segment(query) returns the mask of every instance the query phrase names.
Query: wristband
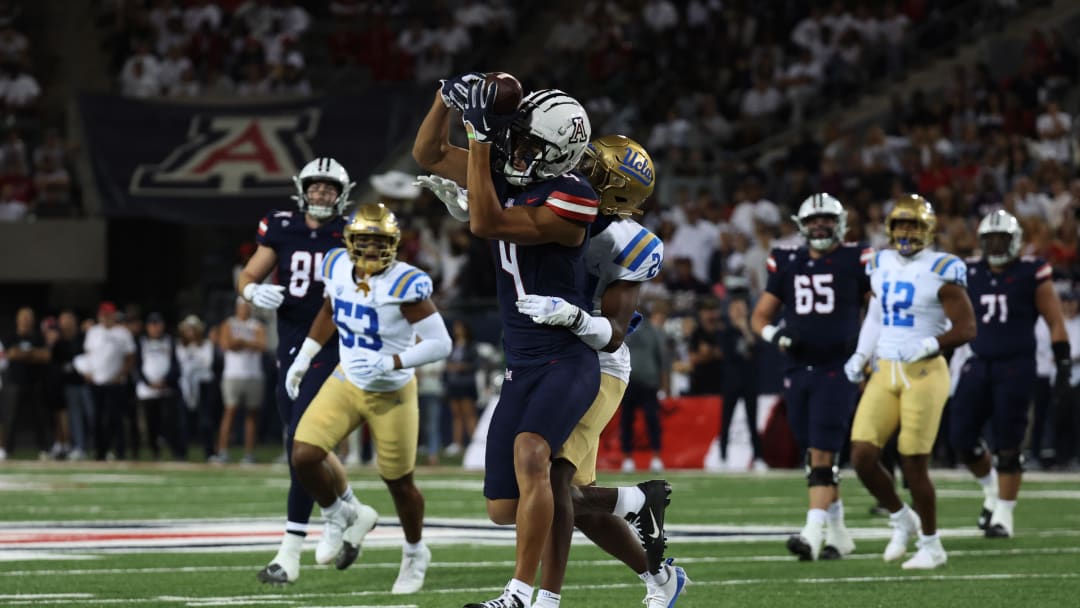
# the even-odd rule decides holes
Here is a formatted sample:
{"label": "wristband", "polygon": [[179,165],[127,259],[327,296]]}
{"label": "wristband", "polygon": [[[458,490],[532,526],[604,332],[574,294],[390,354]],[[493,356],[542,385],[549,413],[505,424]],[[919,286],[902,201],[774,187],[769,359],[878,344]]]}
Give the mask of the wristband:
{"label": "wristband", "polygon": [[314,358],[322,348],[322,345],[314,339],[307,337],[300,348],[298,353],[297,358],[303,357],[309,360]]}
{"label": "wristband", "polygon": [[761,331],[761,337],[766,341],[772,343],[774,339],[776,334],[780,330],[775,326],[770,324],[763,327]]}
{"label": "wristband", "polygon": [[1069,342],[1065,341],[1052,342],[1051,346],[1055,362],[1059,365],[1071,365],[1070,346]]}

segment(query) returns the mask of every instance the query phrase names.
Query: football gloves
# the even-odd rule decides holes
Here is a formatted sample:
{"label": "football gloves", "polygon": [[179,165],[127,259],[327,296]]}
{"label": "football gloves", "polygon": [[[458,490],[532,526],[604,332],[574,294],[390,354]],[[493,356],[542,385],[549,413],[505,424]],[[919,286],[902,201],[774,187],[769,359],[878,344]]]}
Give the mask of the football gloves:
{"label": "football gloves", "polygon": [[529,294],[517,300],[516,305],[518,312],[531,318],[535,323],[547,325],[563,326],[572,328],[580,323],[585,313],[581,308],[558,297]]}
{"label": "football gloves", "polygon": [[285,378],[285,389],[287,394],[290,399],[294,400],[298,397],[300,385],[303,377],[310,366],[311,359],[305,356],[298,355],[288,369]]}
{"label": "football gloves", "polygon": [[927,337],[915,343],[906,343],[900,346],[898,353],[901,361],[908,363],[921,360],[935,355],[940,352],[940,345],[935,337]]}
{"label": "football gloves", "polygon": [[468,101],[469,91],[472,84],[476,82],[484,80],[485,74],[481,72],[466,72],[466,73],[447,79],[440,79],[440,95],[444,104],[448,108],[463,111]]}
{"label": "football gloves", "polygon": [[844,365],[844,372],[849,381],[855,384],[860,383],[866,379],[865,370],[867,361],[867,357],[861,353],[855,351]]}
{"label": "football gloves", "polygon": [[363,379],[370,378],[379,375],[386,371],[394,369],[394,361],[392,356],[381,354],[375,351],[364,348],[359,348],[355,350],[355,358],[344,364],[352,378]]}
{"label": "football gloves", "polygon": [[761,335],[765,340],[774,344],[782,351],[794,354],[801,344],[797,337],[787,327],[779,328],[772,325],[767,325],[762,328]]}
{"label": "football gloves", "polygon": [[463,222],[469,221],[467,191],[459,186],[455,181],[435,175],[417,176],[414,185],[430,190],[439,200],[443,202],[451,216],[456,220]]}
{"label": "football gloves", "polygon": [[502,115],[495,114],[492,108],[495,102],[498,86],[497,82],[481,80],[473,83],[470,89],[468,102],[463,110],[463,122],[472,138],[481,143],[491,143],[495,136],[513,120],[514,114]]}
{"label": "football gloves", "polygon": [[284,286],[258,283],[249,283],[243,290],[243,297],[256,306],[265,309],[277,309],[284,301]]}

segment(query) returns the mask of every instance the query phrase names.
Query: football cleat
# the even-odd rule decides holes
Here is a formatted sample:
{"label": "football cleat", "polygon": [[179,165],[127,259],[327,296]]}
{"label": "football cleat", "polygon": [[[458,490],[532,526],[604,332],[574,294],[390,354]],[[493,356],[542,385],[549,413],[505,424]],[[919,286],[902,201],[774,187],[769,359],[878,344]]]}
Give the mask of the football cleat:
{"label": "football cleat", "polygon": [[885,550],[883,556],[884,561],[894,561],[903,557],[906,553],[908,544],[912,538],[916,537],[921,526],[921,522],[915,511],[908,508],[905,515],[897,518],[890,517],[890,524],[893,528],[892,537]]}
{"label": "football cleat", "polygon": [[985,533],[985,538],[1010,538],[1013,534],[1013,515],[1012,511],[1003,507],[1000,504],[993,512],[989,520]]}
{"label": "football cleat", "polygon": [[277,561],[270,563],[257,573],[257,578],[260,582],[268,584],[285,584],[295,582],[299,576],[299,559],[295,564],[291,564],[292,568],[291,572]]}
{"label": "football cleat", "polygon": [[989,526],[993,511],[983,506],[978,517],[977,522],[978,529],[986,531]]}
{"label": "football cleat", "polygon": [[636,485],[645,494],[645,502],[640,511],[628,514],[625,519],[634,526],[645,550],[646,554],[648,571],[652,573],[657,573],[663,565],[663,555],[666,548],[666,538],[664,532],[664,518],[666,506],[670,504],[671,485],[665,480],[651,480]]}
{"label": "football cleat", "polygon": [[832,560],[839,559],[854,552],[855,548],[855,544],[850,534],[843,523],[831,524],[827,525],[825,533],[825,545],[822,551],[819,559],[826,560]]}
{"label": "football cleat", "polygon": [[825,534],[824,525],[807,524],[799,534],[790,536],[787,542],[787,548],[793,554],[798,556],[800,561],[816,561],[821,553],[822,545]]}
{"label": "football cleat", "polygon": [[906,570],[919,569],[933,569],[943,565],[947,562],[947,556],[939,538],[935,538],[930,540],[920,539],[917,543],[918,550],[913,557],[902,564],[902,568]]}
{"label": "football cleat", "polygon": [[679,595],[683,592],[684,588],[692,582],[688,577],[682,567],[673,566],[673,559],[669,558],[665,560],[663,568],[667,570],[669,576],[667,582],[662,585],[647,584],[647,594],[643,602],[647,608],[674,608]]}
{"label": "football cleat", "polygon": [[325,519],[323,530],[316,547],[315,555],[317,564],[327,564],[336,559],[343,547],[345,531],[357,520],[357,512],[351,503],[345,502],[340,507],[338,511]]}
{"label": "football cleat", "polygon": [[509,588],[505,588],[502,594],[497,598],[478,603],[471,603],[467,604],[462,608],[528,608],[527,603],[519,597],[511,592]]}
{"label": "football cleat", "polygon": [[431,551],[425,544],[417,551],[410,553],[404,550],[398,576],[392,587],[392,594],[408,594],[418,592],[423,586],[427,569],[431,561]]}
{"label": "football cleat", "polygon": [[376,526],[378,515],[373,508],[365,504],[353,502],[357,517],[354,523],[344,531],[342,548],[335,560],[335,567],[339,570],[345,570],[358,559],[362,550],[362,543],[367,534]]}

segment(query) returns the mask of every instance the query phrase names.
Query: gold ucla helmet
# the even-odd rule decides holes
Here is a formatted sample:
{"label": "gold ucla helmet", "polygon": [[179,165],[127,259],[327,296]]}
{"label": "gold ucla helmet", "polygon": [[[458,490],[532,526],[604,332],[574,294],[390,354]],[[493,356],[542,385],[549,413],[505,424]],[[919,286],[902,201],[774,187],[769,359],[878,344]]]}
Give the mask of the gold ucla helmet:
{"label": "gold ucla helmet", "polygon": [[599,212],[606,215],[617,215],[624,218],[642,214],[641,206],[652,193],[655,187],[654,166],[650,156],[639,143],[623,135],[606,135],[595,140],[588,145],[579,167],[580,171],[587,177],[600,198]]}
{"label": "gold ucla helmet", "polygon": [[349,219],[344,231],[344,239],[349,256],[360,273],[364,276],[375,274],[385,269],[394,262],[401,235],[396,215],[381,203],[366,203],[359,206]]}
{"label": "gold ucla helmet", "polygon": [[[886,234],[890,243],[901,255],[911,256],[928,246],[933,242],[936,227],[936,215],[930,203],[920,195],[909,194],[898,199],[886,219]],[[902,220],[908,220],[916,222],[917,226],[913,229],[907,229],[898,232],[893,223]]]}

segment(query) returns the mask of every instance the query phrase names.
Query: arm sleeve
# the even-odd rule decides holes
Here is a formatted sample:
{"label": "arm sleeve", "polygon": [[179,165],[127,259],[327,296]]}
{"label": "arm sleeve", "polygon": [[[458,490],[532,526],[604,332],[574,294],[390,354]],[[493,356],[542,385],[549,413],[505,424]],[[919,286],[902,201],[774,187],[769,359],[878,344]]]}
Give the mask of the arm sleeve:
{"label": "arm sleeve", "polygon": [[441,314],[436,312],[411,325],[421,340],[398,354],[402,368],[411,368],[445,358],[450,354],[452,347],[452,342]]}
{"label": "arm sleeve", "polygon": [[856,351],[869,359],[873,356],[881,330],[882,310],[877,297],[870,298],[866,315],[860,330]]}

